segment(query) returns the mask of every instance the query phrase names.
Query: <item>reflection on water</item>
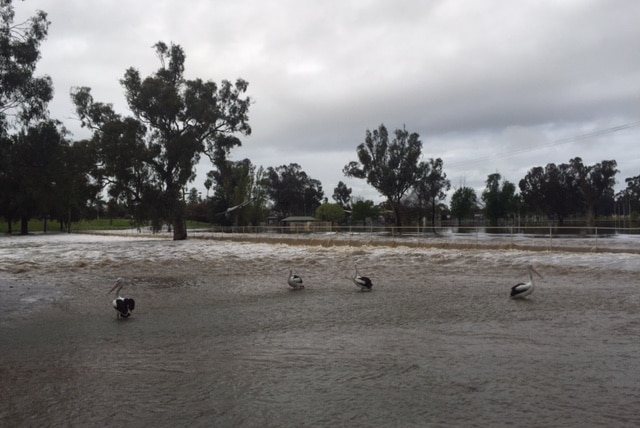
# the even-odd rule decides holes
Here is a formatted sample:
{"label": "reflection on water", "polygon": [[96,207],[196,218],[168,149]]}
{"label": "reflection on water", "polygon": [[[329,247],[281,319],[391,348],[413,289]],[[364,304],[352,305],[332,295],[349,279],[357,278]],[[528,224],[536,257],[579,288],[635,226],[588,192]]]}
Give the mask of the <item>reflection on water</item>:
{"label": "reflection on water", "polygon": [[[248,244],[193,240],[181,243],[158,240],[113,240],[50,244],[54,247],[13,250],[34,263],[24,272],[0,271],[0,284],[19,286],[30,284],[48,285],[58,293],[51,306],[29,315],[8,317],[0,326],[0,425],[5,426],[136,426],[141,423],[162,426],[579,426],[637,426],[640,421],[640,362],[637,356],[640,327],[637,269],[639,256],[631,254],[602,254],[360,247],[322,247]],[[129,291],[138,304],[131,319],[118,322],[106,293],[118,275],[136,283]],[[545,276],[529,300],[513,301],[508,298],[509,286],[525,278],[529,261]],[[363,294],[347,279],[357,262],[361,274],[372,277],[375,290]],[[285,281],[291,267],[304,277],[306,289],[292,292]],[[56,245],[73,253],[61,261],[47,260]]]}

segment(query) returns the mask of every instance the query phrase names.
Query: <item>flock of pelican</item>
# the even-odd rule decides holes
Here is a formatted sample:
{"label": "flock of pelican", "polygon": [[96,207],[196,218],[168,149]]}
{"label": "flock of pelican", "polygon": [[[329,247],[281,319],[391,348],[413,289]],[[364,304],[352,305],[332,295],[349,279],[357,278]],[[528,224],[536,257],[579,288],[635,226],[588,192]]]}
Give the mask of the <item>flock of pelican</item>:
{"label": "flock of pelican", "polygon": [[[356,265],[354,276],[347,279],[352,281],[362,291],[371,291],[373,284],[370,278],[363,276],[359,275],[358,270]],[[304,288],[302,277],[296,274],[295,275],[291,269],[287,280],[288,285],[294,290],[299,290]]]}
{"label": "flock of pelican", "polygon": [[[110,294],[115,291],[116,297],[112,302],[112,305],[116,311],[117,318],[125,319],[130,317],[135,307],[135,303],[134,299],[120,296],[120,293],[125,284],[123,278],[118,278],[112,288],[107,294]],[[528,267],[529,282],[521,282],[511,287],[510,298],[515,299],[522,299],[532,294],[535,287],[534,274],[543,279],[545,278],[539,273],[535,269],[531,264]],[[345,278],[352,281],[361,291],[371,291],[373,286],[372,280],[368,277],[360,275],[356,265],[354,276]],[[300,275],[296,274],[290,268],[287,280],[288,285],[294,290],[299,290],[304,289],[303,279]]]}

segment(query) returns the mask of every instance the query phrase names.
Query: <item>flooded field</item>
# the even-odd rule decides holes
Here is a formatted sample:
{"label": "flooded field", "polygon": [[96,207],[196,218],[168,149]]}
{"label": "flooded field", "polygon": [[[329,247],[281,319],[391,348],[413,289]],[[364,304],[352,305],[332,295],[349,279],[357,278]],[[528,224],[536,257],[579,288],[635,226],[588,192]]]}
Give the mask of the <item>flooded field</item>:
{"label": "flooded field", "polygon": [[[430,248],[407,245],[367,245],[366,241],[343,245],[286,244],[199,239],[177,242],[165,239],[79,235],[0,237],[0,426],[216,426],[227,427],[338,426],[363,427],[460,426],[638,426],[640,422],[640,255],[633,252],[588,251],[530,251],[508,248]],[[137,300],[131,319],[118,320],[107,293],[118,276],[129,282],[122,293]],[[509,287],[528,278],[526,265],[533,264],[545,279],[536,279],[536,291],[525,301],[510,300]],[[361,292],[348,278],[356,267],[373,280],[373,292]],[[305,290],[293,291],[285,283],[290,268],[304,278]]]}

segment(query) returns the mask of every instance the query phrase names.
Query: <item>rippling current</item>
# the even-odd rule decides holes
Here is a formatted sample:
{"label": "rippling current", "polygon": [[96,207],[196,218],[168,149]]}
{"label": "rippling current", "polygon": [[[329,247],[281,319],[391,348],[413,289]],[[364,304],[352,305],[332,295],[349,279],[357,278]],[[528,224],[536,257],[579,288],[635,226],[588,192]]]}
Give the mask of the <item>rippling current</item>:
{"label": "rippling current", "polygon": [[[640,422],[640,258],[639,254],[391,247],[282,245],[203,240],[175,241],[152,239],[58,235],[0,238],[0,426],[159,426],[281,427],[324,426],[374,427],[473,426],[638,426]],[[119,276],[130,283],[122,293],[137,300],[131,319],[118,321],[107,292]],[[510,300],[509,287],[527,278],[527,264],[532,263],[544,277],[527,301]],[[356,266],[374,282],[373,292],[361,292],[348,278]],[[290,268],[303,277],[306,289],[294,292],[285,283]]]}

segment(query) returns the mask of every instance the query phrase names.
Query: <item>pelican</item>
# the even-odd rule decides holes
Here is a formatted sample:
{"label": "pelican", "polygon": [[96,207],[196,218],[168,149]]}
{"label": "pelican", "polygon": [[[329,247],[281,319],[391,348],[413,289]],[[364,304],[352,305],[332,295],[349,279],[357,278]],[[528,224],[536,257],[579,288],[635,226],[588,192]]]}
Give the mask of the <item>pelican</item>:
{"label": "pelican", "polygon": [[298,275],[297,274],[293,274],[292,270],[290,270],[289,275],[287,282],[289,286],[290,286],[295,290],[303,289],[304,287],[302,278]]}
{"label": "pelican", "polygon": [[535,270],[532,265],[528,265],[529,281],[525,283],[523,282],[517,284],[511,287],[510,297],[514,299],[519,298],[523,298],[533,293],[535,286],[533,275],[534,273],[541,278],[544,279],[542,275]]}
{"label": "pelican", "polygon": [[355,274],[353,278],[348,278],[353,281],[356,286],[360,287],[361,291],[371,291],[373,285],[371,279],[367,277],[360,276],[358,272],[357,265],[355,268]]}
{"label": "pelican", "polygon": [[112,304],[114,308],[117,312],[117,318],[121,318],[126,319],[131,315],[131,311],[135,309],[135,303],[134,299],[130,298],[121,297],[120,292],[125,285],[124,278],[118,278],[115,283],[111,290],[107,294],[107,295],[115,290],[116,294],[116,298],[113,300]]}

